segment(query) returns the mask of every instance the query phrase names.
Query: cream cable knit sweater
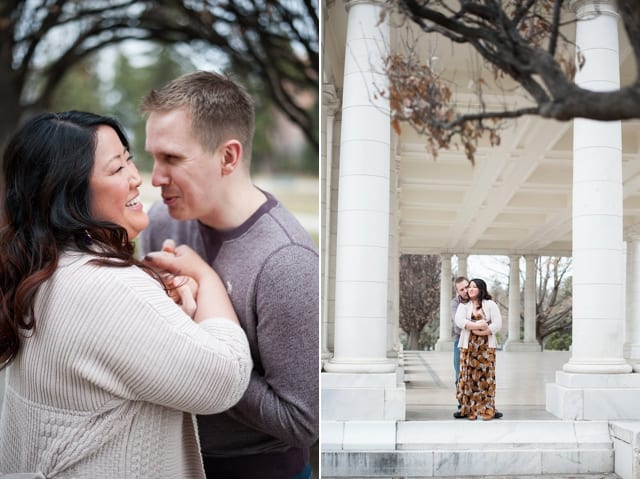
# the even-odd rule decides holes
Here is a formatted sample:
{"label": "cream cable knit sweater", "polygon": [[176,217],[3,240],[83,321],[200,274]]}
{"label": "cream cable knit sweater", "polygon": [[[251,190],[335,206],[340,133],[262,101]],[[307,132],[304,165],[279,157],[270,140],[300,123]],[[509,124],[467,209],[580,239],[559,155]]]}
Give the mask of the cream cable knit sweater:
{"label": "cream cable knit sweater", "polygon": [[[489,328],[492,333],[488,338],[488,348],[497,348],[496,332],[499,332],[502,326],[502,320],[499,308],[493,300],[482,300],[482,308],[486,321],[490,323]],[[458,347],[464,349],[468,348],[471,331],[465,328],[466,322],[471,321],[471,316],[473,312],[473,301],[459,304],[455,317],[455,324],[461,329],[460,338],[458,343]]]}
{"label": "cream cable knit sweater", "polygon": [[252,366],[246,337],[239,326],[224,318],[211,318],[197,325],[181,311],[150,276],[137,267],[117,268],[87,264],[90,256],[72,253],[63,256],[55,275],[40,287],[36,301],[36,329],[32,336],[24,340],[17,358],[8,368],[6,394],[0,419],[0,475],[18,472],[39,472],[47,478],[204,478],[193,414],[211,414],[226,410],[238,401],[247,387]]}

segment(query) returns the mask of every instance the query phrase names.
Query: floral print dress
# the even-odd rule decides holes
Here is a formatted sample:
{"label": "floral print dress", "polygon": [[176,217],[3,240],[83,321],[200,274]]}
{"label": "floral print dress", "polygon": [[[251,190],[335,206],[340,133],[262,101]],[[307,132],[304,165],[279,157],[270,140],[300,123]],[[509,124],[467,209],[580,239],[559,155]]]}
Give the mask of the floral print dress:
{"label": "floral print dress", "polygon": [[[460,350],[460,369],[456,396],[460,406],[460,414],[474,420],[479,416],[485,419],[493,419],[495,412],[495,349],[488,346],[488,336],[480,336],[471,332],[469,340],[468,348]],[[481,309],[476,309],[471,317],[472,322],[486,318]]]}

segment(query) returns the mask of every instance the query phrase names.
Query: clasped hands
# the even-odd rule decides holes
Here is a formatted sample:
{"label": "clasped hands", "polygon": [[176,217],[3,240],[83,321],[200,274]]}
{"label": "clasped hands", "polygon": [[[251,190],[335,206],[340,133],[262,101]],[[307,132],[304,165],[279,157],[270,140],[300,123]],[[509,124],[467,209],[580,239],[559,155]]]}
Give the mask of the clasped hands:
{"label": "clasped hands", "polygon": [[475,334],[479,336],[488,336],[492,334],[491,330],[489,329],[489,325],[486,320],[482,319],[483,320],[474,321],[470,324],[473,324],[468,328],[471,332],[471,333]]}
{"label": "clasped hands", "polygon": [[203,266],[203,261],[192,249],[185,245],[177,247],[174,240],[166,239],[163,243],[161,251],[150,253],[144,257],[144,262],[153,265],[159,272],[165,284],[169,295],[180,308],[193,319],[197,308],[198,282],[196,278]]}

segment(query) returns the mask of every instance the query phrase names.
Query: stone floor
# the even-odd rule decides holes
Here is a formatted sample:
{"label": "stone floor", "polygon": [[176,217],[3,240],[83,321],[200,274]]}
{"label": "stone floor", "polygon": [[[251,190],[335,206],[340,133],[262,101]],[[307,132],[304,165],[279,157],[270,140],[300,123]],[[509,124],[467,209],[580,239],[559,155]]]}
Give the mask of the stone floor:
{"label": "stone floor", "polygon": [[[609,473],[605,474],[591,474],[577,475],[573,474],[567,475],[521,475],[513,476],[515,475],[492,476],[464,476],[464,479],[620,479],[620,477],[613,473]],[[450,477],[429,477],[423,479],[453,479]],[[324,479],[336,479],[330,477],[320,476]],[[352,479],[372,479],[370,478],[349,478]],[[422,479],[420,478],[411,478],[414,479]],[[315,478],[318,476],[312,476]]]}
{"label": "stone floor", "polygon": [[[569,351],[521,352],[497,351],[496,366],[496,407],[510,419],[558,420],[545,410],[545,383],[554,382],[555,371],[560,370],[570,357]],[[456,406],[452,352],[424,351],[404,351],[406,395],[406,420],[437,420],[450,419]]]}
{"label": "stone floor", "polygon": [[[579,474],[577,475],[573,474],[565,475],[567,474],[557,475],[523,475],[483,476],[464,476],[464,479],[620,479],[620,477],[614,473],[608,473],[604,474]],[[450,477],[429,477],[423,479],[453,479]],[[321,476],[324,479],[337,479],[335,478]],[[370,478],[349,478],[352,479],[372,479]],[[319,477],[314,475],[313,478]],[[414,479],[422,479],[420,478],[411,478]]]}
{"label": "stone floor", "polygon": [[[497,351],[496,364],[496,407],[509,419],[546,420],[553,421],[558,419],[545,410],[545,384],[554,381],[555,374],[570,358],[570,351],[520,352]],[[406,351],[404,355],[407,411],[406,420],[439,420],[450,419],[456,407],[452,352],[424,351]],[[493,476],[500,479],[619,479],[619,475],[612,473],[605,474],[524,476]],[[465,476],[465,479],[491,479],[487,476]]]}
{"label": "stone floor", "polygon": [[[565,475],[567,474],[559,475],[519,475],[515,476],[511,475],[503,476],[494,476],[495,479],[619,479],[619,476],[614,473],[608,473],[604,474],[591,474],[577,475],[573,474]],[[465,476],[465,479],[492,479],[488,476]],[[444,479],[442,478],[429,478],[432,479]],[[450,477],[445,479],[451,479]]]}

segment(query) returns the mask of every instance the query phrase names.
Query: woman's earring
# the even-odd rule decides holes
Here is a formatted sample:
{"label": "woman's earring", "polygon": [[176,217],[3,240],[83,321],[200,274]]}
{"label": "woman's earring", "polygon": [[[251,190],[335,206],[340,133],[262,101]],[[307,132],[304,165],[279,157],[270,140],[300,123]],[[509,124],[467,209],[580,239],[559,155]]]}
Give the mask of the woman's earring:
{"label": "woman's earring", "polygon": [[93,242],[93,240],[89,232],[85,228],[84,233],[84,241],[87,246],[92,244]]}

